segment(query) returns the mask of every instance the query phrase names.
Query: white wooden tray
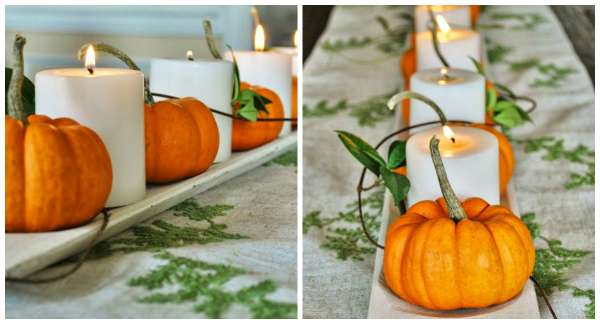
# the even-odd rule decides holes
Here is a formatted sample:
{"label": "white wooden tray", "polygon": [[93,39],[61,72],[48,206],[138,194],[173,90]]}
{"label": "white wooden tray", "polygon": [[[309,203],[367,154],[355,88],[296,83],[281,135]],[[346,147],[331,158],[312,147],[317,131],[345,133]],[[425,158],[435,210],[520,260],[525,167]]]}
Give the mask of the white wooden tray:
{"label": "white wooden tray", "polygon": [[[383,256],[383,249],[377,249],[373,276],[368,314],[368,318],[488,318],[540,318],[538,305],[534,287],[532,281],[528,280],[522,292],[511,300],[503,304],[481,309],[464,309],[453,311],[433,311],[407,303],[395,295],[387,286],[384,279],[382,270]],[[379,243],[383,245],[388,227],[400,214],[398,209],[394,206],[391,194],[386,190],[384,201],[379,239]],[[511,181],[507,187],[507,193],[501,197],[501,204],[512,210],[515,215],[520,216],[513,185]],[[402,127],[401,109],[396,109],[395,119],[396,121],[394,130]]]}
{"label": "white wooden tray", "polygon": [[[233,154],[229,160],[214,165],[201,175],[171,184],[158,186],[149,186],[145,199],[133,204],[111,210],[110,220],[100,239],[102,240],[121,232],[133,225],[143,221],[199,193],[207,190],[260,165],[294,147],[297,142],[297,133],[294,132],[253,150]],[[94,221],[86,225],[67,230],[43,233],[5,234],[5,274],[9,277],[21,278],[81,251],[85,248],[98,230],[102,223],[101,217],[97,217]]]}

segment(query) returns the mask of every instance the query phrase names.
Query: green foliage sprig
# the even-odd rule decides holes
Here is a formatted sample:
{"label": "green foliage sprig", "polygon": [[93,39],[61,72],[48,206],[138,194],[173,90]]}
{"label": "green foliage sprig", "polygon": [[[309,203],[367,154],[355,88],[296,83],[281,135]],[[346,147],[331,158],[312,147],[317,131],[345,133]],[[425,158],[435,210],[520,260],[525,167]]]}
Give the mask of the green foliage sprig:
{"label": "green foliage sprig", "polygon": [[[510,97],[515,94],[507,87],[499,84],[494,84],[494,87],[486,88],[486,110],[492,112],[492,118],[496,124],[500,125],[505,131],[528,122],[533,122],[528,112],[523,109],[515,100]],[[471,60],[476,67],[478,72],[487,79],[485,71],[480,63],[470,56]],[[497,89],[503,91],[500,94]]]}
{"label": "green foliage sprig", "polygon": [[[271,103],[269,99],[259,94],[252,90],[248,89],[241,90],[241,79],[236,59],[233,50],[228,44],[227,46],[231,53],[233,60],[233,79],[234,81],[232,93],[232,105],[235,109],[235,115],[249,121],[256,121],[258,117],[259,112],[262,111],[268,114],[267,105]],[[222,60],[222,57],[214,39],[214,37],[211,24],[209,20],[204,20],[203,24],[205,36],[210,52],[215,59]]]}
{"label": "green foliage sprig", "polygon": [[372,146],[357,136],[351,133],[343,131],[336,131],[338,137],[346,148],[360,163],[377,177],[381,177],[385,186],[390,190],[396,206],[400,208],[410,188],[410,183],[407,177],[398,173],[393,170],[406,164],[406,142],[401,140],[396,140],[390,145],[389,149],[387,162]]}

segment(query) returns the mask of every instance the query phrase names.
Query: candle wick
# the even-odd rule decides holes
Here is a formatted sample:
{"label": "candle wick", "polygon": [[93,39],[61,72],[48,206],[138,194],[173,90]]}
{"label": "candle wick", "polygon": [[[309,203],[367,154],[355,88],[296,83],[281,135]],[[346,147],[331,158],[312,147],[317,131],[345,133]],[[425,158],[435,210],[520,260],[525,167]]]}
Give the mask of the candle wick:
{"label": "candle wick", "polygon": [[457,142],[456,141],[454,137],[451,137],[452,144],[453,143]]}
{"label": "candle wick", "polygon": [[190,61],[194,61],[194,58],[190,56],[190,57],[187,58],[189,62]]}
{"label": "candle wick", "polygon": [[87,70],[91,76],[92,75],[94,74],[94,71],[92,67],[88,67]]}

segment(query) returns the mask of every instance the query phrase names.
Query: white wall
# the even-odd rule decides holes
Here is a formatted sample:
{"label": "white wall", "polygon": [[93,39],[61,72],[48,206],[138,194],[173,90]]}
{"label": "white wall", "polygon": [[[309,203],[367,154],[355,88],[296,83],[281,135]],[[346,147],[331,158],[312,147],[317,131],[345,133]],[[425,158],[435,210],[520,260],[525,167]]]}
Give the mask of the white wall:
{"label": "white wall", "polygon": [[[186,49],[192,49],[198,57],[210,57],[203,36],[202,21],[204,17],[211,19],[215,33],[220,43],[226,43],[237,49],[250,49],[253,27],[250,6],[5,6],[6,30],[6,42],[5,51],[9,54],[16,31],[21,32],[28,40],[25,52],[26,75],[31,78],[38,70],[56,67],[81,66],[76,57],[77,51],[82,44],[92,41],[103,41],[118,47],[130,54],[147,74],[149,59],[153,57],[184,57]],[[114,59],[98,57],[98,66],[123,66]]]}

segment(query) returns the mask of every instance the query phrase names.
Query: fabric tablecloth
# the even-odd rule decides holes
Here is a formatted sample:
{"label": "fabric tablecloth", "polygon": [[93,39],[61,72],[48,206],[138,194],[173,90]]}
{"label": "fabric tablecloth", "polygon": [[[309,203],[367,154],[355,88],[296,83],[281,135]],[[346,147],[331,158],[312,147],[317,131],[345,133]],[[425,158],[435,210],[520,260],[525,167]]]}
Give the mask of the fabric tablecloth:
{"label": "fabric tablecloth", "polygon": [[[296,150],[291,150],[268,163],[198,195],[96,246],[90,257],[77,272],[62,280],[46,284],[6,283],[5,308],[7,318],[215,318],[297,318],[297,187]],[[44,277],[65,271],[68,265],[61,264],[35,274]]]}
{"label": "fabric tablecloth", "polygon": [[[516,169],[513,177],[520,211],[535,237],[537,253],[535,275],[550,296],[550,300],[559,318],[575,318],[594,317],[594,102],[593,85],[551,9],[543,6],[486,6],[479,20],[479,29],[485,41],[489,62],[488,71],[495,81],[507,85],[517,93],[535,98],[539,106],[531,116],[534,122],[511,129],[510,135],[516,156]],[[375,251],[360,229],[356,207],[356,187],[361,168],[341,144],[333,130],[350,131],[373,144],[392,131],[393,119],[383,103],[404,84],[399,69],[399,59],[405,45],[402,30],[409,22],[404,16],[414,10],[412,6],[349,6],[335,8],[330,17],[328,25],[305,64],[303,77],[304,123],[303,162],[304,204],[303,315],[307,318],[363,318],[367,317]],[[367,194],[366,202],[370,231],[377,234],[384,190],[373,190]],[[551,316],[539,295],[538,302],[542,318]]]}

